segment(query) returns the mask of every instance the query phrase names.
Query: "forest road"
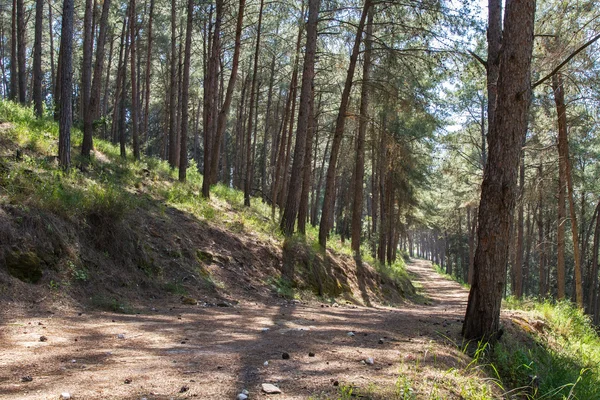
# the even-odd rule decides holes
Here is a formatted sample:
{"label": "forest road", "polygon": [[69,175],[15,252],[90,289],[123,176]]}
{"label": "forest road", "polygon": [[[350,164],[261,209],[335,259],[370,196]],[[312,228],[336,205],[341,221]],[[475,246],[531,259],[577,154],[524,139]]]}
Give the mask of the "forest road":
{"label": "forest road", "polygon": [[[63,393],[69,393],[73,399],[234,399],[244,389],[249,391],[251,399],[266,396],[262,392],[261,383],[273,383],[281,389],[281,394],[268,396],[279,399],[337,399],[343,391],[369,391],[372,398],[389,398],[402,379],[412,379],[415,389],[423,382],[434,382],[449,371],[465,365],[466,357],[459,351],[460,333],[468,292],[457,283],[440,276],[427,261],[413,260],[407,267],[413,281],[420,293],[416,301],[393,307],[362,307],[349,304],[335,306],[313,302],[308,303],[276,299],[270,304],[242,303],[233,307],[212,307],[153,304],[136,316],[97,311],[49,310],[40,303],[31,309],[2,311],[0,323],[0,399],[57,399]],[[443,398],[460,398],[447,392]]]}

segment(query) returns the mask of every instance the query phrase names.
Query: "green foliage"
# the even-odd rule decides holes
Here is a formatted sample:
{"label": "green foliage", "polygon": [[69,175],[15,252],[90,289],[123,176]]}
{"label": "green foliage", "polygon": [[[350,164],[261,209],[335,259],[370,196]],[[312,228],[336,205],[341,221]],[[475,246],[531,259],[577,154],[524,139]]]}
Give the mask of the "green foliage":
{"label": "green foliage", "polygon": [[[491,347],[486,343],[479,343],[468,368],[483,368],[497,378],[498,385],[507,390],[506,394],[528,399],[593,399],[600,398],[600,340],[589,319],[582,311],[568,301],[556,302],[527,300],[523,301],[511,297],[504,302],[504,308],[526,311],[531,320],[538,318],[546,322],[541,333],[523,324],[523,330],[516,334],[507,331],[500,342]],[[468,345],[462,350],[467,351]]]}
{"label": "green foliage", "polygon": [[284,277],[280,276],[281,277],[271,278],[268,283],[276,294],[284,298],[291,299],[296,298],[297,294],[295,289],[293,283]]}
{"label": "green foliage", "polygon": [[436,272],[445,277],[448,279],[458,282],[460,285],[468,289],[470,288],[470,285],[466,282],[459,276],[455,273],[451,275],[447,273],[446,272],[441,266],[435,263],[433,263],[434,269],[435,267]]}
{"label": "green foliage", "polygon": [[86,282],[89,278],[89,273],[87,269],[83,267],[79,268],[71,261],[68,261],[68,266],[74,279],[78,281]]}

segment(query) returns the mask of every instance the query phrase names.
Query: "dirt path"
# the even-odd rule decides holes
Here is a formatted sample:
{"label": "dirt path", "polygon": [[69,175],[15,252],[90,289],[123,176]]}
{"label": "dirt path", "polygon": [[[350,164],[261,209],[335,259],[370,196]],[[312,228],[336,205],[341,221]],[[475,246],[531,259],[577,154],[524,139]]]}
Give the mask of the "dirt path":
{"label": "dirt path", "polygon": [[[425,382],[443,382],[449,378],[447,371],[464,366],[465,358],[449,341],[458,340],[467,296],[466,290],[435,273],[428,262],[416,260],[407,267],[426,299],[425,305],[408,304],[399,308],[366,308],[349,305],[331,306],[318,303],[307,304],[280,300],[271,304],[242,303],[234,307],[209,307],[176,305],[170,308],[153,303],[140,315],[126,315],[102,312],[63,313],[38,310],[18,316],[5,314],[0,326],[0,399],[57,399],[62,392],[69,392],[74,399],[235,399],[242,389],[248,389],[251,399],[266,396],[261,393],[261,382],[276,383],[284,393],[272,396],[278,399],[339,398],[341,391],[357,390],[370,393],[370,398],[390,398],[388,394],[398,390],[399,374],[419,393]],[[450,386],[442,398],[460,398]],[[374,358],[373,366],[360,361],[369,357]],[[20,380],[31,375],[30,383]],[[289,359],[281,358],[284,352],[289,354]]]}

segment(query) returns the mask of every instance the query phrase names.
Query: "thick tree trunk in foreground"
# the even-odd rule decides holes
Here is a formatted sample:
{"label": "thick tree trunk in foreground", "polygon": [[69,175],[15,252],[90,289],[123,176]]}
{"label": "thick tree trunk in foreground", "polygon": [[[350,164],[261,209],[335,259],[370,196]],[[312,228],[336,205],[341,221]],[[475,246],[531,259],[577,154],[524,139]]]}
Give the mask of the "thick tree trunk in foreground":
{"label": "thick tree trunk in foreground", "polygon": [[61,99],[62,101],[59,116],[59,145],[58,152],[59,162],[63,169],[68,169],[70,166],[70,139],[72,116],[72,107],[71,103],[72,95],[72,49],[73,27],[73,15],[74,11],[73,0],[64,0],[63,7],[60,53],[61,53],[60,75]]}
{"label": "thick tree trunk in foreground", "polygon": [[306,30],[306,46],[302,76],[302,81],[296,138],[295,148],[288,193],[280,227],[282,231],[286,236],[290,236],[294,232],[294,228],[300,203],[300,197],[302,188],[304,161],[306,146],[307,135],[309,124],[311,97],[313,94],[312,87],[315,73],[314,69],[316,52],[318,16],[320,4],[320,0],[309,0],[308,19]]}
{"label": "thick tree trunk in foreground", "polygon": [[330,225],[329,221],[333,214],[334,209],[336,166],[339,154],[344,131],[347,110],[350,98],[350,94],[353,82],[354,73],[358,56],[363,30],[368,11],[371,6],[371,0],[365,0],[360,21],[358,27],[348,69],[339,109],[333,139],[332,148],[326,178],[324,199],[321,220],[319,230],[319,244],[324,248],[326,244],[330,229]]}
{"label": "thick tree trunk in foreground", "polygon": [[583,292],[582,275],[580,259],[580,252],[576,212],[575,207],[571,170],[569,158],[569,153],[567,131],[566,108],[564,97],[564,89],[562,79],[562,75],[559,73],[552,77],[552,84],[558,119],[558,142],[559,160],[561,167],[558,174],[564,174],[561,182],[566,183],[568,193],[574,256],[575,282],[576,302],[579,307],[583,309]]}
{"label": "thick tree trunk in foreground", "polygon": [[516,186],[522,141],[527,129],[527,118],[531,94],[530,72],[533,41],[533,32],[535,9],[535,0],[508,2],[504,19],[503,51],[501,55],[497,103],[488,138],[489,157],[482,185],[481,201],[479,211],[478,244],[475,255],[473,283],[471,287],[462,333],[466,339],[494,339],[499,329],[500,306],[506,278],[505,273],[508,256],[510,223],[513,217],[517,194]]}

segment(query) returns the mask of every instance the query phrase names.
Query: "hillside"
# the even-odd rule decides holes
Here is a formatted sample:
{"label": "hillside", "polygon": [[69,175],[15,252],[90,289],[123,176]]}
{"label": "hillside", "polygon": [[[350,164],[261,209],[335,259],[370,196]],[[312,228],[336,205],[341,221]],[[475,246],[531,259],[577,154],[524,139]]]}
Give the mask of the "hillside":
{"label": "hillside", "polygon": [[[347,247],[324,253],[314,245],[316,232],[289,240],[285,247],[267,205],[256,201],[251,208],[243,207],[243,193],[220,186],[215,187],[210,201],[200,197],[201,176],[191,167],[187,183],[179,183],[174,172],[163,162],[150,157],[138,162],[120,159],[117,146],[97,139],[94,157],[83,167],[63,174],[56,164],[57,126],[48,120],[36,121],[31,111],[3,102],[0,106],[0,259],[4,268],[0,268],[0,300],[22,304],[49,302],[66,307],[89,307],[131,312],[149,301],[177,301],[181,298],[213,304],[222,302],[263,301],[279,296],[310,296],[314,294],[331,298],[338,297],[353,303],[400,303],[414,291],[399,263],[396,270],[386,267],[375,268],[366,263],[357,266]],[[293,283],[280,277],[285,258],[286,265],[293,265],[295,272]],[[72,154],[75,160],[80,137],[77,131]]]}

